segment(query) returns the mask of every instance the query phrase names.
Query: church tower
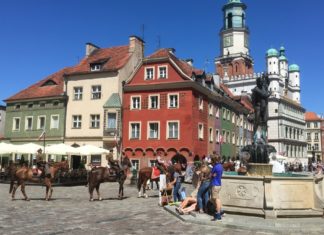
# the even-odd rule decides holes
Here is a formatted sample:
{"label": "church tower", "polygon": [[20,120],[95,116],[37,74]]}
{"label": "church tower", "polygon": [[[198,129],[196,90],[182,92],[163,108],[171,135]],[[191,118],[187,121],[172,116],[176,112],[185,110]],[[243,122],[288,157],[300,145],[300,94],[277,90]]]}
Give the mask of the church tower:
{"label": "church tower", "polygon": [[247,7],[241,0],[229,0],[228,3],[223,6],[223,26],[220,32],[221,43],[220,48],[221,48],[220,55],[215,61],[217,73],[219,74],[221,78],[228,77],[233,77],[244,76],[248,74],[253,74],[253,60],[249,54],[249,30],[246,24],[246,15],[245,11]]}

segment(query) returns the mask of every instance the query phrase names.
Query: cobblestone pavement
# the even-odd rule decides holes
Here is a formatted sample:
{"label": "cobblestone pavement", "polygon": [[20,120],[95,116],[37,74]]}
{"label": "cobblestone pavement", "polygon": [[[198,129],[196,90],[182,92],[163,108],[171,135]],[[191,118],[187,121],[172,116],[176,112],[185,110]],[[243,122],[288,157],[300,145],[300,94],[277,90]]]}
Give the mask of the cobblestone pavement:
{"label": "cobblestone pavement", "polygon": [[[9,184],[0,184],[0,234],[75,234],[79,235],[86,234],[152,234],[156,235],[161,234],[241,234],[281,234],[277,232],[253,230],[253,228],[239,229],[229,227],[221,226],[221,222],[215,222],[215,224],[208,225],[189,223],[184,222],[162,208],[158,206],[158,195],[157,191],[148,191],[151,196],[149,199],[137,198],[137,189],[133,186],[125,185],[125,199],[121,200],[117,200],[118,187],[118,183],[106,183],[101,185],[101,195],[104,200],[100,201],[89,202],[88,188],[84,186],[68,187],[54,187],[53,200],[48,202],[43,199],[45,192],[45,188],[38,186],[26,186],[26,191],[31,201],[23,201],[20,189],[16,194],[16,200],[12,201],[8,192],[9,188]],[[206,215],[206,221],[212,218]],[[306,234],[293,232],[292,234]],[[282,232],[282,234],[287,234],[287,232]]]}

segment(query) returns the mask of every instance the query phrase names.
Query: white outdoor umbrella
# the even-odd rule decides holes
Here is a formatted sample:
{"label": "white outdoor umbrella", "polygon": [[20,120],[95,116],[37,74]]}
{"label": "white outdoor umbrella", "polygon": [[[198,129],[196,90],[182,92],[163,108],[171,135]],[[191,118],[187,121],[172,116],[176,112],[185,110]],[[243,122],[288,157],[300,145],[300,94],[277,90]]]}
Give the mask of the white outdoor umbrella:
{"label": "white outdoor umbrella", "polygon": [[26,144],[21,145],[17,145],[16,144],[14,153],[27,154],[36,154],[39,149],[42,149],[43,151],[43,146],[32,143],[28,143]]}
{"label": "white outdoor umbrella", "polygon": [[69,145],[67,145],[63,143],[58,143],[60,144],[54,144],[46,147],[45,150],[46,154],[66,155],[71,154],[76,154],[76,155],[80,154],[80,151],[76,148],[73,147]]}
{"label": "white outdoor umbrella", "polygon": [[81,155],[99,155],[109,153],[109,151],[105,149],[91,145],[86,145],[76,148],[77,150],[80,154]]}
{"label": "white outdoor umbrella", "polygon": [[15,148],[15,145],[2,142],[0,144],[0,155],[5,154],[10,154],[10,153],[14,152]]}

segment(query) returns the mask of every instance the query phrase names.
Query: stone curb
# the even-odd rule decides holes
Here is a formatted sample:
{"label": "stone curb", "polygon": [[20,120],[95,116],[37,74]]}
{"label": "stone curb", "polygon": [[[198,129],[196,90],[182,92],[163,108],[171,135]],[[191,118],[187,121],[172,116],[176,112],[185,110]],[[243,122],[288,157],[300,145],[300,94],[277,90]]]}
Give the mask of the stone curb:
{"label": "stone curb", "polygon": [[177,213],[174,206],[165,206],[164,209],[165,210],[182,221],[188,223],[226,228],[237,229],[241,229],[251,231],[267,231],[276,232],[283,233],[281,232],[288,233],[301,232],[306,234],[310,232],[324,232],[324,220],[321,218],[293,218],[285,219],[287,218],[271,219],[263,219],[263,218],[240,215],[236,215],[226,214],[225,218],[222,219],[222,221],[211,221],[212,217],[210,215],[202,214],[196,214],[196,216],[188,215],[181,215]]}

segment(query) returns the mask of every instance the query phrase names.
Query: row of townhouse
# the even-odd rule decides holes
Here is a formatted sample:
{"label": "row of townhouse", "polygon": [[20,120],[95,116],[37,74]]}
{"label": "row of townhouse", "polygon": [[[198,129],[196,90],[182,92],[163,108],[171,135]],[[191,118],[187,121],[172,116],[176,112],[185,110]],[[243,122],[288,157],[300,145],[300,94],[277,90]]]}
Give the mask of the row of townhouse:
{"label": "row of townhouse", "polygon": [[307,149],[307,153],[308,157],[314,161],[322,161],[324,156],[323,148],[324,140],[324,119],[313,112],[306,112],[305,116],[306,126],[306,133]]}
{"label": "row of townhouse", "polygon": [[[167,161],[177,153],[181,153],[191,161],[195,155],[203,156],[216,152],[225,158],[236,157],[241,147],[252,142],[252,126],[247,117],[252,108],[247,97],[234,97],[226,88],[217,85],[217,76],[207,75],[204,71],[194,68],[190,61],[181,60],[175,56],[174,50],[166,49],[160,49],[151,55],[144,58],[144,42],[136,36],[130,36],[128,45],[108,48],[101,48],[90,43],[86,43],[86,54],[79,64],[61,70],[6,99],[6,112],[5,137],[7,141],[16,144],[31,142],[41,144],[38,138],[45,129],[46,135],[46,144],[65,143],[75,147],[90,144],[110,150],[117,156],[125,155],[131,158],[136,167],[151,165],[157,155],[162,155]],[[93,155],[89,157],[71,156],[73,167],[77,168],[80,162],[106,165],[106,157],[99,155]]]}

